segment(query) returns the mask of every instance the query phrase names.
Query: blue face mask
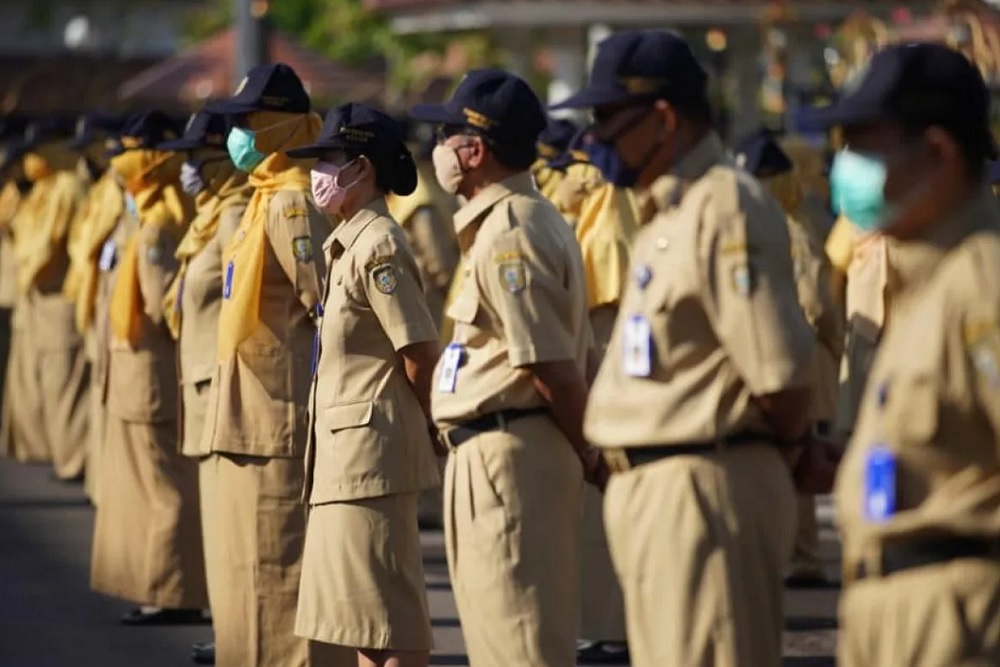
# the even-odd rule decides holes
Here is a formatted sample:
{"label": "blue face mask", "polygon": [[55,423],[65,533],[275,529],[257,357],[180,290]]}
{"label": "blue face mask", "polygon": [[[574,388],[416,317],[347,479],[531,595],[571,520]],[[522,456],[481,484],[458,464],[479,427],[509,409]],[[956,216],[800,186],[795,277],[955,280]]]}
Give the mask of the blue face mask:
{"label": "blue face mask", "polygon": [[137,205],[134,198],[130,193],[126,192],[124,196],[124,201],[126,210],[130,215],[134,217],[138,217]]}
{"label": "blue face mask", "polygon": [[635,186],[641,173],[642,168],[630,168],[622,160],[613,143],[594,140],[586,145],[585,149],[591,163],[599,170],[606,181],[618,187],[631,188]]}
{"label": "blue face mask", "polygon": [[233,164],[240,170],[247,173],[251,172],[267,157],[255,148],[255,132],[244,128],[234,127],[230,132],[227,138],[227,148]]}
{"label": "blue face mask", "polygon": [[894,218],[893,209],[885,200],[883,191],[887,176],[887,169],[884,159],[844,149],[836,155],[830,172],[831,202],[835,212],[843,215],[860,228],[867,231],[876,231],[884,228]]}

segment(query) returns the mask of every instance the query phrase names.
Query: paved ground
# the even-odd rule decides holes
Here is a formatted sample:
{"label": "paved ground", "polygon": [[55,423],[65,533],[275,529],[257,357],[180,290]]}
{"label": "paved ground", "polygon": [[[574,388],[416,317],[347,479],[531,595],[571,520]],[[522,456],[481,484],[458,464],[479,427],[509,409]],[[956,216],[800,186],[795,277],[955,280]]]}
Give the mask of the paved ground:
{"label": "paved ground", "polygon": [[[90,593],[87,584],[93,511],[86,502],[80,486],[52,482],[47,466],[22,466],[0,458],[0,667],[177,667],[191,664],[188,658],[190,643],[209,638],[209,627],[124,629],[115,622],[130,605]],[[818,591],[789,593],[785,667],[822,667],[833,666],[836,592]],[[440,533],[429,532],[424,535],[429,595],[437,646],[432,665],[468,665],[448,582]],[[832,576],[837,573],[837,554],[832,533],[827,526],[823,536]],[[819,514],[828,527],[829,511],[824,507]]]}

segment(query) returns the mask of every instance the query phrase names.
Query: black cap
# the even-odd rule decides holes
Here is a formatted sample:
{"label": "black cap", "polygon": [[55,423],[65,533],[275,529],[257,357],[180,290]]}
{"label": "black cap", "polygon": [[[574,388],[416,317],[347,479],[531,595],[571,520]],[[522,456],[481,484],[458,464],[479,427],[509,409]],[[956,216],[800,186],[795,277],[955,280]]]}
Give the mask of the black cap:
{"label": "black cap", "polygon": [[241,115],[258,111],[269,111],[291,113],[308,113],[311,109],[311,102],[299,77],[291,67],[283,63],[259,65],[251,69],[231,98],[209,104],[204,108],[211,113],[230,115]]}
{"label": "black cap", "polygon": [[100,112],[93,112],[80,116],[77,120],[74,137],[69,144],[71,150],[81,150],[100,138],[115,135],[122,129],[127,117],[119,114]]}
{"label": "black cap", "polygon": [[575,124],[568,120],[549,118],[547,125],[538,136],[538,150],[540,157],[549,160],[555,159],[565,153],[570,143],[579,130]]}
{"label": "black cap", "polygon": [[916,43],[889,47],[876,53],[866,67],[846,88],[843,95],[835,104],[815,111],[815,120],[823,126],[864,124],[884,120],[929,126],[938,125],[955,136],[985,146],[988,158],[997,157],[996,146],[990,130],[990,97],[981,73],[964,55],[941,44]]}
{"label": "black cap", "polygon": [[562,153],[555,158],[548,161],[548,166],[553,169],[560,171],[565,171],[571,164],[590,164],[590,158],[587,152],[587,146],[592,141],[592,136],[588,127],[577,131],[570,140]]}
{"label": "black cap", "polygon": [[150,111],[131,116],[124,125],[121,131],[121,140],[117,147],[109,150],[109,154],[114,155],[120,154],[130,150],[157,150],[160,145],[177,137],[177,128],[171,119],[164,113],[157,111]]}
{"label": "black cap", "polygon": [[499,144],[534,145],[547,122],[545,111],[538,97],[525,81],[510,73],[496,69],[480,69],[467,72],[446,104],[420,104],[411,109],[410,116],[417,121],[470,128],[486,138]]}
{"label": "black cap", "polygon": [[684,39],[675,33],[657,30],[629,30],[615,34],[599,43],[588,83],[583,89],[565,100],[551,107],[553,109],[594,107],[664,99],[676,103],[689,99],[701,100],[707,93],[707,74]]}
{"label": "black cap", "polygon": [[60,115],[51,115],[36,120],[28,124],[24,134],[24,151],[30,151],[39,145],[44,143],[69,139],[75,135],[76,126],[75,117]]}
{"label": "black cap", "polygon": [[1000,185],[1000,160],[993,160],[988,164],[987,171],[989,182],[994,185]]}
{"label": "black cap", "polygon": [[174,152],[191,151],[203,148],[226,149],[226,139],[231,127],[231,120],[227,116],[202,110],[194,114],[188,119],[186,127],[181,138],[163,142],[157,146],[157,150]]}
{"label": "black cap", "polygon": [[328,111],[319,135],[314,143],[286,151],[287,156],[294,158],[317,158],[329,151],[337,149],[358,153],[398,153],[405,145],[405,136],[402,128],[396,120],[375,108],[360,103],[350,103]]}
{"label": "black cap", "polygon": [[31,119],[27,116],[22,114],[11,114],[0,117],[0,141],[6,141],[12,139],[22,139]]}
{"label": "black cap", "polygon": [[736,148],[736,160],[738,165],[748,172],[759,178],[768,178],[792,171],[793,167],[792,161],[778,143],[770,131],[763,129],[740,142]]}

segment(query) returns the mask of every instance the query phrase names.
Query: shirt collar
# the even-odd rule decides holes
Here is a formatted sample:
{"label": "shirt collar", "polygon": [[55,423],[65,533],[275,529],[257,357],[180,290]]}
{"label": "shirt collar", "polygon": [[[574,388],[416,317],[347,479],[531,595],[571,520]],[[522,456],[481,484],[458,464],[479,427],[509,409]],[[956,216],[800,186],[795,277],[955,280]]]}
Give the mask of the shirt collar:
{"label": "shirt collar", "polygon": [[703,176],[714,166],[726,161],[726,153],[721,139],[716,132],[711,131],[685,156],[681,160],[671,172],[658,178],[650,187],[650,195],[657,209],[661,211],[669,209],[676,205],[689,187]]}
{"label": "shirt collar", "polygon": [[349,249],[355,242],[365,228],[373,221],[379,217],[388,216],[388,208],[384,197],[378,196],[358,211],[351,219],[341,223],[324,243],[323,248],[325,252],[337,244],[342,251]]}
{"label": "shirt collar", "polygon": [[455,213],[454,222],[456,233],[460,235],[475,222],[501,201],[512,194],[533,194],[537,192],[530,172],[523,172],[514,175],[502,181],[491,184],[477,194]]}

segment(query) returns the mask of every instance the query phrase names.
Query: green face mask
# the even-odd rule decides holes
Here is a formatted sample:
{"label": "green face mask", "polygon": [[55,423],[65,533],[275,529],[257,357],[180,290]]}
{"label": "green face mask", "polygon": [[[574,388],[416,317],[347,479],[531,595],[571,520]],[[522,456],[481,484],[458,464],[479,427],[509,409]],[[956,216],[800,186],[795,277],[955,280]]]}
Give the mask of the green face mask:
{"label": "green face mask", "polygon": [[234,165],[243,172],[250,173],[267,157],[255,148],[255,132],[244,128],[234,127],[230,132],[227,138],[227,148],[231,159]]}
{"label": "green face mask", "polygon": [[845,149],[836,154],[830,175],[831,199],[835,212],[843,215],[860,228],[867,231],[876,231],[884,228],[894,218],[893,209],[885,200],[883,191],[887,176],[887,168],[884,160],[874,156]]}

